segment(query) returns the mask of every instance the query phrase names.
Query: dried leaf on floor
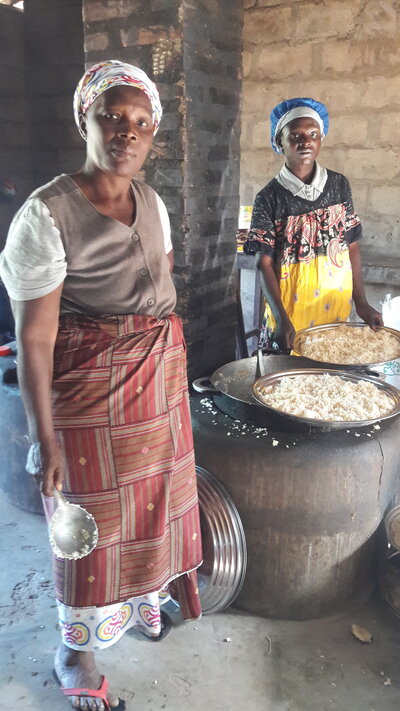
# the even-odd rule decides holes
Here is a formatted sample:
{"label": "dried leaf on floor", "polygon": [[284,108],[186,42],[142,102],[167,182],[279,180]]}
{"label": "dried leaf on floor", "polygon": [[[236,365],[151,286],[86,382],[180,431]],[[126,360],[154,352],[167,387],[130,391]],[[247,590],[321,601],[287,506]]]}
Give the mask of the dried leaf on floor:
{"label": "dried leaf on floor", "polygon": [[351,625],[351,631],[354,637],[364,644],[371,644],[373,640],[371,633],[366,629],[355,624]]}

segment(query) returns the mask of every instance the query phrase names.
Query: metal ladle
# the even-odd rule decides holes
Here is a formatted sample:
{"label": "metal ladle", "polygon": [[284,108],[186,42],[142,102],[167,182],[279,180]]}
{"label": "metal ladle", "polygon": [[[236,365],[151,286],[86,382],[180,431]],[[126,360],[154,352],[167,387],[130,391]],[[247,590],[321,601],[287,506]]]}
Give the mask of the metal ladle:
{"label": "metal ladle", "polygon": [[98,540],[98,528],[94,517],[85,509],[79,505],[69,503],[61,492],[54,488],[53,494],[57,507],[50,520],[49,525],[49,537],[52,548],[57,557],[71,559],[79,559],[89,554],[97,544]]}

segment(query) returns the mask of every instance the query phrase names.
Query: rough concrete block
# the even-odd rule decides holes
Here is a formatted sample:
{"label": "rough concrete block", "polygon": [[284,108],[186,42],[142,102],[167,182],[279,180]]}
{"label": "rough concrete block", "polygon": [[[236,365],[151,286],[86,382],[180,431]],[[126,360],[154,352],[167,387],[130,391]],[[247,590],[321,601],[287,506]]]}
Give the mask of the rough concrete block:
{"label": "rough concrete block", "polygon": [[263,150],[246,151],[242,154],[241,175],[241,179],[243,183],[247,184],[248,190],[245,202],[240,204],[252,204],[257,192],[273,178],[279,171],[283,165],[283,161],[281,157],[273,152],[272,148],[267,147]]}
{"label": "rough concrete block", "polygon": [[234,103],[238,102],[238,98],[230,88],[225,89],[213,87],[209,87],[209,97],[212,103],[215,104],[222,105],[230,107]]}
{"label": "rough concrete block", "polygon": [[255,195],[260,186],[255,186],[252,182],[248,182],[241,178],[240,195],[240,205],[253,205]]}
{"label": "rough concrete block", "polygon": [[293,34],[293,27],[291,21],[291,8],[286,5],[277,7],[258,9],[245,13],[244,22],[243,40],[245,45],[261,44],[266,45],[285,40]]}
{"label": "rough concrete block", "polygon": [[379,215],[393,216],[397,219],[399,215],[400,191],[399,186],[384,185],[371,188],[370,210]]}
{"label": "rough concrete block", "polygon": [[[274,100],[271,96],[271,90],[277,89],[277,87],[269,82],[262,83],[254,81],[247,81],[243,87],[242,106],[242,117],[250,116],[255,118],[253,119],[261,119],[265,110],[270,111],[274,105]],[[255,115],[258,111],[261,112],[259,116]],[[282,92],[282,87],[279,91]]]}
{"label": "rough concrete block", "polygon": [[123,47],[128,47],[132,45],[136,46],[139,45],[151,45],[156,44],[159,40],[168,38],[168,34],[165,27],[159,26],[144,29],[135,26],[129,29],[122,28],[120,31],[121,43]]}
{"label": "rough concrete block", "polygon": [[397,34],[398,12],[397,7],[394,3],[387,0],[371,0],[362,4],[355,25],[355,34],[359,37],[373,37],[377,35],[387,35]]}
{"label": "rough concrete block", "polygon": [[[257,4],[259,7],[280,6],[285,5],[287,4],[287,0],[257,0]],[[303,0],[291,0],[291,3],[299,2],[303,2]]]}
{"label": "rough concrete block", "polygon": [[160,98],[162,102],[169,101],[177,99],[181,99],[182,95],[182,85],[177,83],[173,84],[168,84],[163,81],[157,81],[157,87],[159,92]]}
{"label": "rough concrete block", "polygon": [[395,67],[399,67],[400,63],[398,48],[398,41],[387,36],[383,42],[381,37],[355,42],[349,42],[348,38],[324,41],[318,47],[319,65],[323,72],[327,72],[332,76],[345,73],[351,77],[365,77],[366,73],[373,74],[382,74],[391,73]]}
{"label": "rough concrete block", "polygon": [[350,73],[353,68],[351,60],[351,46],[347,39],[333,39],[335,40],[324,41],[318,47],[319,68],[323,73],[328,72],[341,73],[345,72]]}
{"label": "rough concrete block", "polygon": [[125,18],[134,12],[135,8],[131,0],[107,0],[107,2],[103,1],[89,0],[83,0],[83,18],[85,23],[95,22],[101,20],[108,20],[116,17]]}
{"label": "rough concrete block", "polygon": [[362,90],[360,93],[361,106],[368,108],[369,106],[375,110],[378,108],[385,108],[392,104],[400,107],[400,73],[393,76],[379,76],[367,77],[366,81],[362,84]]}
{"label": "rough concrete block", "polygon": [[379,216],[372,213],[363,219],[362,223],[363,227],[363,237],[361,245],[362,249],[362,254],[366,255],[365,260],[372,256],[375,258],[381,255],[385,255],[386,262],[389,256],[393,258],[393,242],[400,240],[400,226],[398,220],[382,215]]}
{"label": "rough concrete block", "polygon": [[268,117],[265,114],[265,118],[261,121],[257,121],[257,123],[252,124],[246,121],[243,132],[243,141],[244,145],[251,150],[254,149],[264,149],[269,146],[269,130],[270,130]]}
{"label": "rough concrete block", "polygon": [[379,116],[379,120],[374,119],[372,123],[373,125],[372,129],[376,134],[376,139],[381,141],[380,143],[388,144],[395,149],[399,149],[400,145],[400,131],[399,112],[388,112],[384,111]]}
{"label": "rough concrete block", "polygon": [[364,114],[350,114],[341,116],[334,115],[331,117],[329,131],[329,144],[332,146],[345,144],[351,146],[357,145],[361,147],[372,144],[369,141],[367,144],[368,126],[368,115]]}
{"label": "rough concrete block", "polygon": [[[311,96],[325,103],[330,112],[337,106],[344,110],[350,110],[356,104],[352,97],[341,96],[341,89],[344,85],[337,82],[338,86],[334,86],[335,82],[329,81],[319,81],[315,79],[303,78],[299,76],[297,80],[290,78],[281,82],[268,80],[262,83],[245,83],[243,98],[243,116],[253,115],[256,120],[260,120],[263,116],[268,115],[271,109],[279,102],[297,96]],[[262,109],[262,114],[254,116],[257,107]]]}
{"label": "rough concrete block", "polygon": [[342,0],[329,0],[329,2],[319,3],[318,6],[311,2],[296,6],[293,10],[293,21],[291,27],[290,36],[300,41],[304,41],[304,37],[309,41],[315,38],[326,38],[333,35],[338,36],[348,36],[349,32],[353,29],[359,10],[359,3],[355,0],[349,0],[347,3]]}
{"label": "rough concrete block", "polygon": [[268,95],[268,104],[272,107],[281,100],[295,96],[311,96],[325,103],[330,111],[335,110],[345,112],[354,110],[357,114],[363,109],[369,109],[375,113],[377,108],[385,108],[389,105],[400,106],[400,73],[391,77],[367,75],[363,80],[355,81],[349,78],[334,81],[330,78],[319,78],[309,77],[303,81],[301,77],[297,82],[291,79],[284,82],[272,82],[267,89],[256,82],[247,83],[244,89],[244,97],[251,107],[256,102],[251,99],[257,95],[257,89],[260,96]]}
{"label": "rough concrete block", "polygon": [[183,197],[179,196],[178,197],[174,197],[167,195],[162,195],[161,193],[160,197],[161,196],[166,205],[169,214],[171,214],[182,216],[184,202]]}
{"label": "rough concrete block", "polygon": [[150,4],[151,6],[152,11],[158,11],[162,10],[175,9],[177,4],[177,0],[151,0]]}
{"label": "rough concrete block", "polygon": [[[378,218],[370,218],[363,221],[363,238],[361,244],[361,248],[363,267],[363,273],[368,272],[368,280],[377,283],[385,283],[385,277],[393,281],[393,275],[386,273],[382,270],[376,269],[383,266],[390,267],[396,265],[398,277],[400,276],[400,261],[397,246],[400,240],[400,225],[398,220],[382,216]],[[366,268],[369,264],[373,268]]]}
{"label": "rough concrete block", "polygon": [[[400,170],[400,155],[391,150],[386,150],[382,148],[334,148],[324,151],[323,158],[324,164],[339,172],[344,173],[349,180],[355,179],[366,181],[383,182],[387,185],[393,178],[396,178]],[[329,157],[325,159],[325,153]]]}
{"label": "rough concrete block", "polygon": [[251,74],[252,80],[270,81],[279,79],[281,81],[291,76],[300,76],[307,77],[310,75],[312,66],[312,44],[302,44],[300,45],[291,45],[275,47],[271,53],[271,47],[257,47],[253,54],[251,68]]}
{"label": "rough concrete block", "polygon": [[330,78],[315,82],[314,95],[326,104],[329,110],[339,110],[345,112],[359,112],[362,99],[365,89],[365,80],[356,82],[350,79],[342,79],[339,81],[334,81]]}
{"label": "rough concrete block", "polygon": [[[367,212],[369,206],[369,202],[370,188],[369,184],[359,180],[355,180],[351,179],[351,188],[353,200],[353,205],[361,220],[363,222],[365,216]],[[325,165],[323,161],[321,162]]]}
{"label": "rough concrete block", "polygon": [[85,34],[85,50],[88,52],[92,51],[103,50],[107,48],[109,43],[109,39],[108,34],[103,32],[104,33]]}
{"label": "rough concrete block", "polygon": [[155,178],[158,184],[162,185],[179,186],[182,184],[182,172],[178,169],[174,169],[158,168],[155,174]]}
{"label": "rough concrete block", "polygon": [[173,131],[177,130],[180,125],[180,116],[176,113],[165,113],[162,117],[162,131]]}
{"label": "rough concrete block", "polygon": [[185,56],[185,67],[202,72],[207,75],[219,76],[221,73],[221,66],[220,53],[213,53],[211,48],[207,50],[207,54],[204,54],[204,47],[199,47],[187,59]]}

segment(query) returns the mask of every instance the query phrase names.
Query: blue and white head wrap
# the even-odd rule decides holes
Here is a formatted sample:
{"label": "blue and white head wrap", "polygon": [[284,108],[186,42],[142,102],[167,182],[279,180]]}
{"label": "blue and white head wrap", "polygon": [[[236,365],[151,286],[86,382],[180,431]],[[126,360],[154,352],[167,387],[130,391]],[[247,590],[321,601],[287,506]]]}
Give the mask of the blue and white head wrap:
{"label": "blue and white head wrap", "polygon": [[271,143],[274,150],[279,153],[283,153],[283,149],[277,144],[276,140],[284,126],[298,118],[309,117],[314,119],[320,126],[322,140],[327,135],[329,126],[329,120],[327,108],[324,104],[311,98],[294,98],[282,102],[275,107],[271,112],[270,116],[271,122]]}

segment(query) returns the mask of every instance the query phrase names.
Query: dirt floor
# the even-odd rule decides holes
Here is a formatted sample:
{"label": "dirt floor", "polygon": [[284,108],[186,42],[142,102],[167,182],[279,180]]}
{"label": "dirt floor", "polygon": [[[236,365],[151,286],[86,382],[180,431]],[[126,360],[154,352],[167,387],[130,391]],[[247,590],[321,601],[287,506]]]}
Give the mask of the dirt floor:
{"label": "dirt floor", "polygon": [[[127,633],[121,641],[101,655],[99,666],[117,692],[126,700],[128,711],[188,711],[314,711],[398,711],[400,702],[400,621],[384,603],[376,601],[358,609],[328,618],[304,622],[266,620],[231,609],[221,614],[210,615],[195,623],[181,623],[175,605],[168,603],[175,624],[172,633],[158,645],[139,640],[135,633]],[[69,708],[52,678],[52,658],[59,639],[44,518],[18,510],[2,498],[0,504],[1,567],[0,630],[1,708],[28,711],[62,711]],[[352,622],[366,627],[373,635],[372,645],[361,644],[350,633]]]}

